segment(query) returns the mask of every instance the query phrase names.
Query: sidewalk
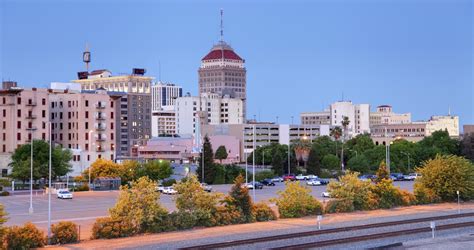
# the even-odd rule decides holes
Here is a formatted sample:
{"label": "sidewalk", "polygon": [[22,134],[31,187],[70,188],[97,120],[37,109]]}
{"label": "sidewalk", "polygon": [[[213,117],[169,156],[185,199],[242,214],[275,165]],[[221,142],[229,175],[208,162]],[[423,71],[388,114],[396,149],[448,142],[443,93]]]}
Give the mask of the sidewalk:
{"label": "sidewalk", "polygon": [[[105,240],[86,240],[81,243],[61,246],[53,246],[47,247],[53,249],[106,249],[129,248],[158,244],[178,242],[184,239],[188,241],[206,238],[210,238],[248,234],[252,235],[266,233],[266,234],[277,233],[282,230],[299,230],[317,225],[315,216],[296,219],[282,219],[275,221],[235,225],[179,231],[156,234],[142,235],[133,237]],[[445,203],[441,204],[405,207],[386,210],[363,211],[350,213],[333,214],[325,215],[321,224],[323,228],[329,225],[333,227],[346,222],[359,222],[374,223],[376,219],[393,220],[395,216],[428,216],[428,214],[437,213],[441,214],[452,213],[456,213],[458,208],[457,203]],[[471,202],[462,204],[461,209],[466,212],[466,210],[474,211],[474,203]],[[398,218],[399,221],[405,218]]]}

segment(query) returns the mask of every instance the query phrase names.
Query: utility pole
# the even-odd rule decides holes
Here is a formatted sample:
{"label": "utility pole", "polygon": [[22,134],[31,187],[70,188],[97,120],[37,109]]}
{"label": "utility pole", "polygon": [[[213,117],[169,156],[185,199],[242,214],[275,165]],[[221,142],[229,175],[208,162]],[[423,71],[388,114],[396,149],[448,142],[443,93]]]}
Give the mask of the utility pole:
{"label": "utility pole", "polygon": [[52,147],[51,128],[51,122],[49,122],[49,171],[48,198],[48,244],[50,244],[51,234],[51,199],[52,173]]}

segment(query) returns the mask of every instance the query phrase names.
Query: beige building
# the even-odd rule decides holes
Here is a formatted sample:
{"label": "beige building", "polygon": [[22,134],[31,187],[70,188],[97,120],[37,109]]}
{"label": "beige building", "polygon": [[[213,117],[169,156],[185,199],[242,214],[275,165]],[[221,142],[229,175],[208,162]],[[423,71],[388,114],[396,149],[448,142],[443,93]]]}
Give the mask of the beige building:
{"label": "beige building", "polygon": [[327,111],[317,112],[306,112],[300,113],[301,124],[304,125],[330,125],[331,123],[331,115],[329,110],[325,110]]}
{"label": "beige building", "polygon": [[370,126],[374,126],[382,124],[402,124],[411,123],[411,113],[401,113],[403,114],[394,113],[392,109],[392,106],[388,105],[382,105],[377,107],[376,111],[370,113]]}
{"label": "beige building", "polygon": [[116,154],[115,144],[116,134],[115,112],[116,100],[107,94],[106,90],[101,90],[77,92],[66,90],[52,90],[50,97],[50,108],[52,127],[52,138],[55,143],[62,145],[63,148],[67,148],[71,150],[73,154],[72,164],[73,168],[71,175],[78,175],[88,167],[93,162],[98,158],[115,160]]}
{"label": "beige building", "polygon": [[427,136],[432,134],[434,132],[440,130],[447,130],[450,136],[453,137],[458,138],[460,134],[459,127],[459,117],[457,116],[448,115],[444,115],[442,116],[433,116],[428,120],[426,128],[427,133],[426,134]]}
{"label": "beige building", "polygon": [[30,89],[24,89],[17,87],[16,82],[3,82],[0,91],[0,170],[3,177],[12,171],[8,165],[11,161],[11,156],[15,149],[22,145],[31,143],[31,139],[49,140],[49,94],[47,90],[34,88]]}
{"label": "beige building", "polygon": [[144,76],[145,71],[142,69],[134,69],[132,74],[114,76],[110,71],[104,69],[93,71],[87,74],[85,79],[74,80],[73,82],[81,84],[81,90],[95,90],[101,88],[105,89],[112,95],[117,96],[120,100],[120,107],[117,107],[117,112],[121,112],[117,124],[120,128],[117,131],[117,156],[118,160],[136,157],[137,147],[141,145],[145,145],[147,140],[151,138],[151,117],[152,113],[151,88],[153,77]]}
{"label": "beige building", "polygon": [[417,142],[423,139],[426,135],[426,122],[412,122],[414,123],[396,124],[385,124],[375,125],[371,127],[371,137],[376,145],[385,145],[397,139],[404,139],[408,141]]}

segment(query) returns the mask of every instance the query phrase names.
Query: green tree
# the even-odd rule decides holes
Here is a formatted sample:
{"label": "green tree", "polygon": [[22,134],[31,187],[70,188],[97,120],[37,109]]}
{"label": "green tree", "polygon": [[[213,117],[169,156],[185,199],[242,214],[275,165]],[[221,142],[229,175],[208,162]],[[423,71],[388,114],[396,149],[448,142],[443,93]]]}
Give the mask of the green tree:
{"label": "green tree", "polygon": [[[47,178],[49,175],[49,146],[48,142],[41,140],[33,140],[33,179],[36,180],[43,178]],[[12,168],[12,177],[23,181],[23,182],[30,179],[30,160],[31,144],[24,144],[15,150],[12,156],[12,161],[10,164]],[[52,149],[51,157],[52,159],[52,177],[55,178],[59,176],[63,176],[72,171],[72,167],[69,163],[72,158],[72,155],[70,150],[57,146]]]}
{"label": "green tree", "polygon": [[357,155],[361,155],[362,154],[367,150],[374,148],[375,145],[372,140],[370,136],[370,134],[360,134],[356,136],[347,141],[345,144],[346,149],[348,149],[350,157],[351,158],[352,158]]}
{"label": "green tree", "polygon": [[241,186],[244,182],[244,178],[240,174],[235,180],[233,185],[229,193],[230,194],[225,197],[224,201],[226,205],[229,209],[235,209],[240,211],[243,217],[242,220],[244,222],[251,222],[255,220],[253,212],[253,203],[247,188]]}
{"label": "green tree", "polygon": [[321,164],[323,168],[331,170],[339,170],[339,160],[337,156],[330,154],[326,155],[322,158]]}
{"label": "green tree", "polygon": [[178,183],[173,186],[178,193],[175,199],[177,209],[181,211],[190,212],[196,212],[201,211],[210,214],[214,212],[218,204],[222,194],[218,193],[209,193],[205,191],[199,182],[195,175],[190,175],[186,180]]}
{"label": "green tree", "polygon": [[310,151],[309,153],[307,165],[307,174],[313,174],[319,176],[321,175],[321,160],[320,156],[317,151],[315,147],[313,146]]}
{"label": "green tree", "polygon": [[150,231],[158,218],[163,218],[168,212],[158,202],[160,197],[160,193],[155,191],[156,183],[145,176],[138,179],[138,180],[131,183],[131,188],[125,185],[121,187],[121,188],[117,202],[114,207],[109,210],[110,215],[112,219],[119,220],[129,223],[133,226],[135,232],[139,233]]}
{"label": "green tree", "polygon": [[370,170],[373,174],[378,169],[380,162],[385,160],[385,146],[381,145],[377,145],[371,149],[369,149],[363,152],[364,158],[365,156],[369,163]]}
{"label": "green tree", "polygon": [[469,133],[471,134],[465,134],[461,143],[461,154],[466,158],[474,162],[474,133]]}
{"label": "green tree", "polygon": [[353,156],[347,163],[347,167],[352,171],[358,172],[361,173],[368,173],[369,171],[369,163],[367,159],[364,155],[356,155],[358,156]]}
{"label": "green tree", "polygon": [[415,182],[415,194],[425,189],[428,190],[443,201],[454,201],[457,197],[457,191],[460,191],[460,197],[465,200],[469,200],[474,198],[474,165],[466,159],[462,157],[451,155],[438,155],[433,159],[426,161],[421,167],[417,169],[417,172],[421,174],[421,178],[417,178]]}
{"label": "green tree", "polygon": [[124,184],[135,180],[139,178],[140,171],[141,165],[138,161],[132,160],[126,160],[120,164],[121,180]]}
{"label": "green tree", "polygon": [[85,169],[82,174],[86,180],[87,179],[89,178],[89,169],[90,167],[90,172],[91,180],[94,180],[99,177],[121,177],[122,173],[120,168],[118,164],[110,160],[99,158],[91,164],[89,168]]}
{"label": "green tree", "polygon": [[272,170],[275,174],[280,176],[284,174],[284,167],[283,158],[281,154],[281,152],[278,152],[276,149],[273,155],[271,163],[272,165]]}
{"label": "green tree", "polygon": [[426,137],[418,143],[421,147],[418,147],[418,152],[415,153],[419,156],[419,161],[420,163],[429,159],[433,159],[437,154],[450,155],[448,154],[456,155],[460,155],[460,145],[458,140],[451,138],[446,130],[440,130],[432,133],[431,136]]}
{"label": "green tree", "polygon": [[338,155],[338,151],[337,147],[338,142],[341,137],[343,133],[341,127],[337,126],[330,130],[330,136],[334,138],[336,144],[335,146],[335,150],[336,148],[335,154]]}
{"label": "green tree", "polygon": [[173,171],[169,161],[161,160],[155,160],[151,161],[146,162],[148,163],[143,164],[142,169],[140,175],[143,176],[148,176],[151,180],[156,181],[165,179],[169,177],[173,174]]}
{"label": "green tree", "polygon": [[206,135],[204,138],[203,148],[204,156],[204,177],[203,179],[202,172],[203,154],[201,153],[199,158],[198,161],[199,166],[196,170],[197,175],[200,182],[205,182],[211,184],[212,184],[216,175],[216,168],[214,164],[214,157],[213,159],[214,154],[213,152],[212,145],[210,142],[209,137]]}
{"label": "green tree", "polygon": [[222,160],[223,160],[227,159],[228,155],[226,147],[223,145],[221,145],[221,147],[220,145],[216,151],[215,155],[215,159],[221,160],[220,161],[221,165],[222,164]]}

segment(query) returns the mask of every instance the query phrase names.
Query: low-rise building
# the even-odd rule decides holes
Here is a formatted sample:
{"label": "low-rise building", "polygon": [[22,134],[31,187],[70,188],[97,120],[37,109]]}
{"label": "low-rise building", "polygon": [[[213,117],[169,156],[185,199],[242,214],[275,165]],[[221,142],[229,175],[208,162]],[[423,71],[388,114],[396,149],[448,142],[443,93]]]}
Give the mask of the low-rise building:
{"label": "low-rise building", "polygon": [[458,138],[460,134],[459,129],[459,117],[457,116],[447,115],[443,115],[441,116],[432,116],[427,122],[426,131],[427,136],[432,134],[434,132],[440,130],[447,130],[450,136],[456,138]]}
{"label": "low-rise building", "polygon": [[393,112],[392,106],[388,105],[381,105],[379,106],[378,106],[376,111],[370,113],[370,126],[374,126],[382,124],[400,124],[411,123],[411,113],[401,113],[401,114]]}
{"label": "low-rise building", "polygon": [[408,141],[417,142],[423,139],[426,135],[426,122],[412,122],[414,123],[396,124],[383,124],[375,125],[371,127],[371,137],[376,145],[385,145],[397,139],[404,139]]}

